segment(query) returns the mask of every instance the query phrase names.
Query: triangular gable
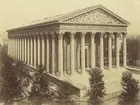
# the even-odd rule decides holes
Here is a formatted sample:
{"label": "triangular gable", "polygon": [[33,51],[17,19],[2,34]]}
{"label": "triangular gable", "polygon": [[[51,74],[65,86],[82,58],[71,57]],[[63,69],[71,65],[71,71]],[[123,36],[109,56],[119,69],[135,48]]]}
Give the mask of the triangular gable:
{"label": "triangular gable", "polygon": [[60,19],[62,21],[60,22],[76,23],[84,23],[99,24],[124,24],[129,25],[130,23],[120,17],[104,7],[100,5],[99,5],[95,7],[91,7],[84,9],[86,10],[82,10],[76,11],[65,16]]}

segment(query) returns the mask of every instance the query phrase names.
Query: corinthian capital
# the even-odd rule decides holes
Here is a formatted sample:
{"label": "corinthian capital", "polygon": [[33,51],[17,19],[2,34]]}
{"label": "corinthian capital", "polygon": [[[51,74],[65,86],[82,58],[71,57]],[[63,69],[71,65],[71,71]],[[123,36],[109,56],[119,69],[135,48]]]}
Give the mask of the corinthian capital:
{"label": "corinthian capital", "polygon": [[73,39],[75,37],[76,33],[77,32],[73,32],[71,33],[70,34],[70,38]]}
{"label": "corinthian capital", "polygon": [[91,33],[91,38],[95,38],[96,33]]}
{"label": "corinthian capital", "polygon": [[81,38],[85,38],[85,35],[88,33],[84,32],[81,32]]}
{"label": "corinthian capital", "polygon": [[127,34],[127,32],[122,32],[122,35],[125,37]]}
{"label": "corinthian capital", "polygon": [[63,39],[64,33],[62,32],[60,33],[55,33],[58,35],[58,39]]}
{"label": "corinthian capital", "polygon": [[50,35],[52,39],[54,39],[56,34],[53,32],[49,32],[49,36]]}

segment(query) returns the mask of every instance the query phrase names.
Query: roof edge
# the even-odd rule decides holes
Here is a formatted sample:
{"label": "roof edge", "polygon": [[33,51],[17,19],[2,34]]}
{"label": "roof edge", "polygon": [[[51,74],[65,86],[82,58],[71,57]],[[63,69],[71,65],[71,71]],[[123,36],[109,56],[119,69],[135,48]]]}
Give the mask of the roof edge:
{"label": "roof edge", "polygon": [[14,31],[22,29],[34,28],[35,27],[41,26],[55,24],[59,22],[57,21],[51,21],[49,22],[45,22],[34,24],[29,25],[25,26],[23,26],[19,27],[6,30],[8,32]]}
{"label": "roof edge", "polygon": [[[61,17],[61,20],[58,22],[62,22],[70,18],[72,18],[79,15],[83,14],[89,11],[91,11],[95,9],[100,8],[111,14],[115,17],[116,17],[128,25],[130,25],[130,23],[121,17],[119,16],[115,13],[111,11],[105,7],[101,5],[95,5],[97,6],[92,6],[85,8],[83,8],[87,10],[83,11],[81,11],[81,12],[77,14],[73,13],[74,14],[69,14],[66,16]],[[90,8],[88,9],[86,8]],[[81,10],[82,10],[82,9],[81,8]],[[75,12],[76,12],[76,11],[75,10]]]}

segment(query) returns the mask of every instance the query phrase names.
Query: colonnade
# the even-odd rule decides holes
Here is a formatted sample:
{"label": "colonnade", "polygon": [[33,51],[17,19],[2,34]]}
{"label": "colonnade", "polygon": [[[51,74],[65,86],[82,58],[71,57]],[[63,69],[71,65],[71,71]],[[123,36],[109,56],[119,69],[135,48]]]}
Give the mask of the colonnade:
{"label": "colonnade", "polygon": [[[50,74],[54,75],[57,73],[62,76],[65,74],[64,65],[65,61],[64,56],[64,35],[67,33],[58,33],[53,32],[49,33],[43,33],[27,34],[13,35],[9,35],[8,50],[8,55],[9,55],[15,59],[16,59],[20,60],[24,62],[28,65],[36,68],[40,65],[44,65],[46,67],[46,71],[52,73]],[[111,69],[112,67],[112,39],[111,35],[113,34],[115,35],[116,45],[116,68],[119,68],[120,64],[119,49],[119,35],[122,34],[123,38],[123,66],[126,67],[126,33],[111,33],[107,32],[109,33],[98,33],[99,37],[100,37],[99,43],[100,45],[100,60],[99,66],[100,64],[100,69],[103,70],[104,68],[104,43],[104,34],[107,34],[108,36],[108,68]],[[75,58],[75,36],[78,34],[69,32],[70,40],[70,73],[74,75],[76,63]],[[90,68],[95,68],[96,66],[96,62],[95,43],[95,37],[97,34],[97,33],[90,33]],[[84,73],[86,69],[85,66],[85,37],[87,33],[80,32],[80,48],[81,68],[81,73]],[[58,50],[55,49],[57,48]]]}

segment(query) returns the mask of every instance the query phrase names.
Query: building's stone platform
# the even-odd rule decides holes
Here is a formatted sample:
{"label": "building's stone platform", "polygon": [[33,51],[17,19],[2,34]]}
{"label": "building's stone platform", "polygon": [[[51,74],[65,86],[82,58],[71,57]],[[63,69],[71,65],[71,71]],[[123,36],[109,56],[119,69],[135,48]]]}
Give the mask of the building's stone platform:
{"label": "building's stone platform", "polygon": [[[104,70],[103,72],[104,76],[103,80],[104,78],[105,83],[106,93],[107,95],[110,94],[118,92],[122,90],[121,85],[121,80],[122,72],[126,71],[126,69],[122,68],[118,69]],[[83,73],[85,74],[73,73],[75,74],[71,76],[67,76],[63,77],[63,79],[68,81],[72,83],[72,84],[80,89],[80,95],[81,97],[85,96],[85,94],[87,91],[89,87],[89,80],[90,76],[89,76],[88,72]]]}
{"label": "building's stone platform", "polygon": [[[81,97],[82,101],[86,101],[87,99],[87,97],[84,97],[86,93],[89,88],[89,79],[90,77],[87,71],[82,74],[76,73],[75,71],[74,75],[67,75],[60,77],[53,76],[51,75],[47,75],[50,77],[48,78],[51,83],[56,85],[57,86],[63,85],[63,81],[67,81],[71,83],[73,85],[69,88],[72,88],[74,94]],[[103,78],[105,82],[106,94],[107,94],[104,99],[105,100],[111,99],[116,97],[119,96],[122,90],[121,85],[121,81],[122,73],[128,69],[123,68],[119,68],[119,69],[114,68],[110,70],[106,70],[108,69],[103,70],[104,78]],[[140,78],[139,74],[135,73],[133,73],[133,75],[136,79],[140,80]],[[56,86],[51,86],[54,87]]]}

